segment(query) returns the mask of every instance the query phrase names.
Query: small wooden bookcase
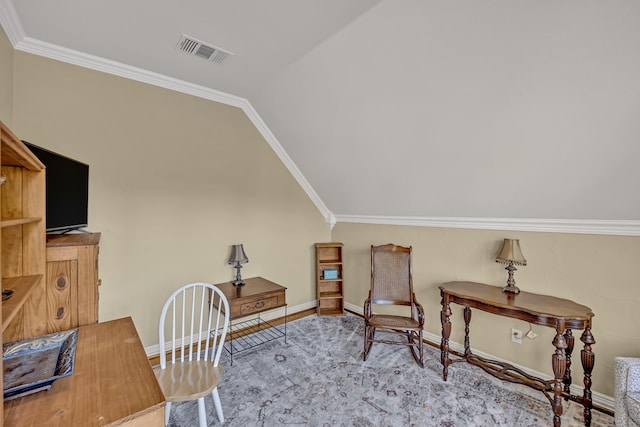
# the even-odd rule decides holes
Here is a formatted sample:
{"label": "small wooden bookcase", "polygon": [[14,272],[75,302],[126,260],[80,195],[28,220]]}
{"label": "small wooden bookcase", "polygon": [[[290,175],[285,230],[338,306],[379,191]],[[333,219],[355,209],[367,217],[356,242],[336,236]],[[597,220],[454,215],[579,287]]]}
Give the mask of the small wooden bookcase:
{"label": "small wooden bookcase", "polygon": [[330,243],[316,243],[316,256],[317,264],[316,268],[317,296],[318,301],[317,310],[317,315],[344,315],[344,294],[343,271],[343,244],[338,242]]}

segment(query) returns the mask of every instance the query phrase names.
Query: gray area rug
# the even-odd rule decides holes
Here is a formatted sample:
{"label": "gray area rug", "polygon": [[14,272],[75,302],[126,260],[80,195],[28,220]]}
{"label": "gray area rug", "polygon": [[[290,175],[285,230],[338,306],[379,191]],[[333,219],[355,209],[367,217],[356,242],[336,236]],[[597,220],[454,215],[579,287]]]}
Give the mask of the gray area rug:
{"label": "gray area rug", "polygon": [[[465,363],[451,364],[447,382],[443,381],[439,350],[425,344],[425,369],[419,368],[407,348],[374,343],[367,362],[362,361],[364,324],[361,318],[351,315],[340,317],[319,317],[312,315],[287,324],[286,342],[281,338],[245,352],[234,354],[233,366],[229,366],[229,354],[223,353],[223,379],[219,387],[226,426],[442,426],[552,426],[551,405],[542,393],[521,385],[501,381],[487,374],[479,368]],[[197,402],[173,403],[170,426],[198,426]],[[582,407],[574,402],[563,402],[562,426],[583,426]],[[592,426],[614,426],[614,418],[593,410]],[[219,425],[210,395],[205,399],[209,426]]]}

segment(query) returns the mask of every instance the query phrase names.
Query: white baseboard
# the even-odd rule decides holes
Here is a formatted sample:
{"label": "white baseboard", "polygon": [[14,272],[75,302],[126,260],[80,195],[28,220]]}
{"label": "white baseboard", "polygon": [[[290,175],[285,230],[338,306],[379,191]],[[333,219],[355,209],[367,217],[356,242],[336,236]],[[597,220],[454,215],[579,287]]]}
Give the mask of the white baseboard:
{"label": "white baseboard", "polygon": [[[294,306],[286,306],[286,316],[303,311],[317,307],[317,300],[312,301]],[[266,321],[277,319],[285,316],[285,306],[280,308],[274,309],[264,313],[260,313],[260,318]],[[145,348],[145,350],[147,357],[158,355],[160,351],[159,343]],[[232,324],[238,323],[252,317],[257,317],[254,315],[243,318],[235,319]],[[170,348],[170,344],[168,341],[165,346]],[[194,340],[197,341],[197,335],[194,335]]]}
{"label": "white baseboard", "polygon": [[[472,351],[475,355],[500,362],[507,363],[517,368],[530,375],[546,380],[553,379],[550,376],[504,359],[495,356],[472,348]],[[602,407],[613,411],[615,408],[615,402],[613,397],[598,392],[592,391],[592,395],[593,403]],[[439,345],[441,340],[441,336],[431,333],[425,331],[423,335],[426,340]],[[346,309],[363,316],[363,307],[348,303],[344,303]],[[583,386],[574,383],[571,387],[571,393],[575,395],[582,395],[584,390]],[[464,346],[459,343],[450,341],[449,345],[452,350],[462,353],[464,352]]]}

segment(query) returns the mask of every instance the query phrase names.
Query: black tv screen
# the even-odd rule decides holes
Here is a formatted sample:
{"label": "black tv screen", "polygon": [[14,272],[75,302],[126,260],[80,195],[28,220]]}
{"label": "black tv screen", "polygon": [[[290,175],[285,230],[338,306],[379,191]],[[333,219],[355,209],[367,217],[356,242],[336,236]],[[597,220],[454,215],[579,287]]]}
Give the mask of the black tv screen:
{"label": "black tv screen", "polygon": [[46,167],[46,231],[58,231],[63,230],[68,231],[88,226],[88,191],[89,165],[23,141],[27,146]]}

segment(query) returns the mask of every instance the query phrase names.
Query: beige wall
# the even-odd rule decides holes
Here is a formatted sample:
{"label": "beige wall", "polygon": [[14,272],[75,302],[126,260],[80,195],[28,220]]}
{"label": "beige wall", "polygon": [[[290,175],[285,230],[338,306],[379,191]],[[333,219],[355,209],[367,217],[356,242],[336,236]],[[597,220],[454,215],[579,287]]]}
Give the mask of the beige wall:
{"label": "beige wall", "polygon": [[7,126],[11,126],[12,122],[13,85],[13,49],[9,41],[4,32],[0,28],[0,118]]}
{"label": "beige wall", "polygon": [[243,277],[262,276],[288,287],[287,299],[290,307],[315,300],[313,243],[330,240],[330,231],[317,209],[240,109],[20,52],[15,52],[14,121],[13,129],[22,139],[90,164],[89,230],[102,233],[100,252],[100,321],[132,315],[145,346],[157,344],[157,324],[161,307],[168,295],[180,285],[194,281],[224,282],[233,279],[234,270],[225,262],[232,244],[243,243],[250,260],[243,268]]}
{"label": "beige wall", "polygon": [[[593,390],[613,396],[613,365],[615,356],[640,356],[640,350],[635,315],[640,312],[640,299],[637,294],[640,277],[637,261],[640,257],[640,238],[588,235],[453,229],[351,224],[338,223],[333,231],[333,239],[345,243],[345,293],[347,302],[361,307],[369,289],[370,265],[370,245],[389,243],[414,246],[414,284],[416,295],[426,310],[426,329],[439,337],[441,333],[439,284],[447,281],[464,280],[501,285],[506,284],[507,272],[494,260],[504,238],[519,238],[523,253],[528,262],[527,266],[519,267],[515,274],[516,281],[521,290],[567,298],[590,307],[595,314],[593,332],[596,342],[593,348],[596,355],[595,369],[593,375]],[[474,348],[552,376],[551,364],[553,329],[536,326],[532,328],[539,336],[534,340],[525,339],[521,345],[511,343],[510,334],[512,326],[527,332],[529,325],[525,322],[488,314],[474,310],[471,324],[471,344]],[[459,344],[463,342],[464,326],[459,305],[451,305],[454,313],[451,339]],[[582,343],[576,340],[574,355],[574,383],[582,384],[582,371],[579,359]]]}

